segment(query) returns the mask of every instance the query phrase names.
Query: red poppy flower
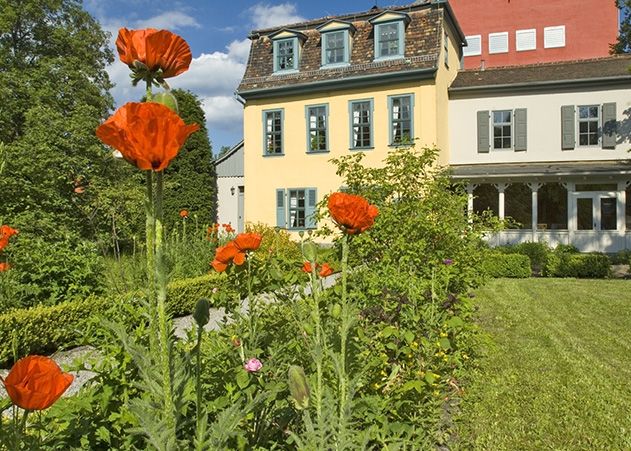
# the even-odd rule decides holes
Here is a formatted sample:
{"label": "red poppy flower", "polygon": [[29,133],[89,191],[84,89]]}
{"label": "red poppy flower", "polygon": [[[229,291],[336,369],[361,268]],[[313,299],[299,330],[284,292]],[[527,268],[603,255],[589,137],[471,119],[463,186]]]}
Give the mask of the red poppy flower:
{"label": "red poppy flower", "polygon": [[182,218],[188,218],[189,214],[190,213],[186,210],[184,209],[179,212],[179,216]]}
{"label": "red poppy flower", "polygon": [[169,78],[180,74],[188,70],[192,59],[190,47],[181,37],[167,30],[156,30],[151,28],[140,30],[130,30],[126,28],[120,28],[116,44],[120,60],[132,68],[135,61],[142,62],[152,74],[161,69],[160,78]]}
{"label": "red poppy flower", "polygon": [[11,267],[8,263],[4,262],[0,262],[0,272],[3,272],[9,270]]}
{"label": "red poppy flower", "polygon": [[363,232],[374,225],[374,219],[378,216],[379,212],[377,207],[368,203],[368,202],[363,196],[337,192],[330,195],[328,201],[328,206],[330,214],[332,218],[344,233],[353,235]]}
{"label": "red poppy flower", "polygon": [[321,265],[320,271],[319,273],[320,277],[326,277],[332,274],[333,274],[333,270],[329,265],[328,263],[325,263]]}
{"label": "red poppy flower", "polygon": [[312,267],[310,262],[309,261],[305,261],[302,268],[302,271],[306,273],[311,273],[312,271]]}
{"label": "red poppy flower", "polygon": [[96,134],[101,141],[119,150],[126,160],[143,170],[161,171],[166,168],[182,147],[189,135],[198,130],[200,125],[196,124],[186,125],[182,119],[174,112],[164,105],[149,102],[141,103],[130,102],[120,108],[96,130]]}
{"label": "red poppy flower", "polygon": [[262,239],[262,235],[255,233],[240,233],[234,240],[235,245],[242,251],[250,251],[257,250],[260,246]]}
{"label": "red poppy flower", "polygon": [[19,231],[7,225],[4,225],[0,226],[0,251],[5,248],[8,244],[10,236],[11,237],[19,233]]}
{"label": "red poppy flower", "polygon": [[63,373],[57,364],[51,359],[47,357],[32,355],[17,361],[6,378],[2,381],[9,396],[14,404],[26,410],[43,410],[51,406],[66,390],[75,378],[71,374]]}
{"label": "red poppy flower", "polygon": [[232,262],[237,265],[243,264],[245,260],[245,254],[237,247],[233,241],[231,241],[224,246],[218,247],[216,250],[215,258],[211,264],[217,272],[222,272],[226,270],[228,265]]}

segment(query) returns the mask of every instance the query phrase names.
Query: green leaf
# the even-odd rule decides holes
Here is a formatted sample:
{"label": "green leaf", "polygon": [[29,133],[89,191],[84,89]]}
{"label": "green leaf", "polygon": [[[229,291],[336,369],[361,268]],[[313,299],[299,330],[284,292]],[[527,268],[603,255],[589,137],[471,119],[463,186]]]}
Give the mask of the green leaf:
{"label": "green leaf", "polygon": [[411,344],[414,340],[414,333],[411,331],[406,331],[403,335],[404,340],[409,344]]}
{"label": "green leaf", "polygon": [[464,322],[459,316],[455,316],[450,319],[446,322],[447,326],[451,328],[460,328],[464,326]]}
{"label": "green leaf", "polygon": [[384,338],[387,338],[393,335],[398,335],[398,329],[392,326],[388,326],[384,328],[381,333]]}
{"label": "green leaf", "polygon": [[423,392],[423,385],[421,381],[419,380],[413,380],[407,382],[401,387],[400,391],[405,392],[412,390],[416,390],[419,394]]}
{"label": "green leaf", "polygon": [[249,385],[250,379],[249,374],[244,370],[242,370],[237,373],[236,382],[239,387],[239,388],[244,389]]}
{"label": "green leaf", "polygon": [[441,338],[439,342],[442,349],[445,350],[451,349],[451,343],[449,339],[445,337],[443,338]]}

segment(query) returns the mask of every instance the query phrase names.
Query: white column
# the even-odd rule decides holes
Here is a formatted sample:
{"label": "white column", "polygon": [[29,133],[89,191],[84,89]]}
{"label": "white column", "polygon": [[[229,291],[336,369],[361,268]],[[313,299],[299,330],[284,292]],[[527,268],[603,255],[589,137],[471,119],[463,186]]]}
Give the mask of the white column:
{"label": "white column", "polygon": [[617,201],[617,231],[624,235],[625,230],[626,226],[625,221],[626,191],[627,182],[618,182]]}
{"label": "white column", "polygon": [[502,220],[505,218],[505,190],[508,185],[507,183],[498,183],[494,185],[498,191],[498,211],[499,219]]}
{"label": "white column", "polygon": [[530,187],[532,195],[531,200],[531,218],[532,240],[533,242],[537,241],[536,236],[538,220],[538,190],[542,185],[541,183],[533,182],[528,184],[529,188]]}
{"label": "white column", "polygon": [[567,191],[567,213],[568,235],[567,245],[571,245],[574,241],[574,233],[577,229],[577,223],[576,219],[577,217],[575,197],[574,195],[576,183],[572,182],[565,182],[560,184],[565,187]]}
{"label": "white column", "polygon": [[473,205],[474,197],[473,192],[477,185],[473,184],[468,184],[466,188],[468,195],[468,204],[467,209],[469,217],[473,212]]}

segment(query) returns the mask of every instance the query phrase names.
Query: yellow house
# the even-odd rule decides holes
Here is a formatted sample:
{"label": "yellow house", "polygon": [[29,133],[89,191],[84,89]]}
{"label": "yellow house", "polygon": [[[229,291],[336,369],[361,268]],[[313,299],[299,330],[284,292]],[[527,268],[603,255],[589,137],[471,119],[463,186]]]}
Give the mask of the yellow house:
{"label": "yellow house", "polygon": [[329,160],[360,151],[366,154],[365,163],[375,166],[380,165],[391,149],[412,140],[419,146],[436,146],[441,149],[441,163],[448,163],[448,88],[460,68],[461,50],[465,39],[448,3],[443,0],[427,1],[383,10],[375,7],[365,12],[318,19],[271,29],[256,30],[250,34],[251,46],[247,69],[236,93],[244,100],[244,170],[245,180],[244,213],[246,222],[260,222],[294,231],[307,230],[317,227],[311,215],[322,196],[340,189],[342,183]]}

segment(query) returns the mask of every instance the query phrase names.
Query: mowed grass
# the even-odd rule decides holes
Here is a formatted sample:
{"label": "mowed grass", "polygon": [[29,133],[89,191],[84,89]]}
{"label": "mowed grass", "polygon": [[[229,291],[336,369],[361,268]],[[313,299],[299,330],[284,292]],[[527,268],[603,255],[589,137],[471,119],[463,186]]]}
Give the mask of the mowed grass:
{"label": "mowed grass", "polygon": [[631,450],[631,281],[616,280],[528,279],[497,279],[477,292],[481,328],[490,335],[490,342],[480,360],[480,368],[467,383],[453,449],[513,450]]}

